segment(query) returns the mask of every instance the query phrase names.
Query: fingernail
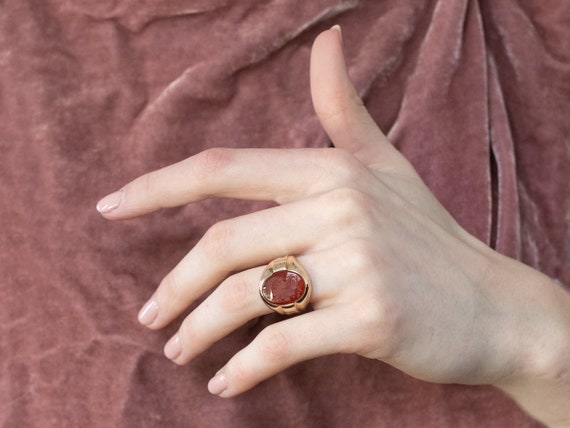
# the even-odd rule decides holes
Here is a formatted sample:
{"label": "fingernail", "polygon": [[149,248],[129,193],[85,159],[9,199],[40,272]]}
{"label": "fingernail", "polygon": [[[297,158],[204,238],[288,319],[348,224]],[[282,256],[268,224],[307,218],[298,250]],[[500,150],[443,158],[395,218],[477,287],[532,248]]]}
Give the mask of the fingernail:
{"label": "fingernail", "polygon": [[166,344],[164,348],[164,353],[166,357],[172,360],[176,359],[180,355],[182,351],[180,342],[180,338],[177,332]]}
{"label": "fingernail", "polygon": [[340,25],[337,24],[332,27],[331,26],[331,30],[336,30],[338,33],[339,39],[342,46],[344,46],[342,34],[342,31]]}
{"label": "fingernail", "polygon": [[149,325],[157,318],[158,314],[158,306],[156,300],[152,298],[143,306],[138,315],[138,319],[141,324],[145,325]]}
{"label": "fingernail", "polygon": [[122,189],[109,195],[108,195],[99,201],[96,207],[99,213],[105,214],[110,212],[116,209],[121,203],[123,199],[123,195],[124,191]]}
{"label": "fingernail", "polygon": [[227,380],[223,371],[219,371],[209,382],[208,385],[208,389],[210,393],[214,395],[218,395],[227,389],[228,385],[227,384]]}

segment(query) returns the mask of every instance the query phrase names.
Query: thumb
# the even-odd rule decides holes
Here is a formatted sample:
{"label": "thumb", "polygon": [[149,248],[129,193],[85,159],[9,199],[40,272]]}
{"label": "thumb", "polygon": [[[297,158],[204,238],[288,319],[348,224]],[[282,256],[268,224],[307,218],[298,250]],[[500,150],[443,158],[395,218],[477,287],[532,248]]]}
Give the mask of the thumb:
{"label": "thumb", "polygon": [[322,125],[336,147],[344,149],[350,152],[366,165],[392,169],[409,168],[409,164],[403,157],[392,145],[374,122],[363,104],[349,78],[344,58],[340,26],[334,26],[329,30],[322,33],[315,40],[311,53],[310,72],[311,92],[314,108]]}

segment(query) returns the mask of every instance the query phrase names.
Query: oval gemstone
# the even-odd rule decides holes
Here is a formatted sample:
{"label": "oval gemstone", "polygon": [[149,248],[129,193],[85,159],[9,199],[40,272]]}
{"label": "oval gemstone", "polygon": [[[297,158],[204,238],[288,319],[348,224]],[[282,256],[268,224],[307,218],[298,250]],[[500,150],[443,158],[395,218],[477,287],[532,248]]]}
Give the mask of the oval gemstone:
{"label": "oval gemstone", "polygon": [[302,297],[305,292],[305,283],[302,277],[295,272],[285,270],[281,270],[273,273],[264,283],[261,290],[265,299],[276,305],[285,305],[293,303]]}

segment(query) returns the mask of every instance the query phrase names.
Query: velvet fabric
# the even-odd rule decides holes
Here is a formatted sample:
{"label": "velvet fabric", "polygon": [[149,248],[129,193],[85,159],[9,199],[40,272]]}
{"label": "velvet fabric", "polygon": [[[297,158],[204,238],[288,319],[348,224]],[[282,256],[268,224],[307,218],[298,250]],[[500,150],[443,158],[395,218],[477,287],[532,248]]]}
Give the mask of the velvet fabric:
{"label": "velvet fabric", "polygon": [[234,399],[212,397],[205,388],[210,377],[267,324],[278,321],[277,315],[255,319],[182,368],[162,356],[162,346],[180,322],[159,332],[148,331],[136,322],[136,313],[160,280],[216,221],[265,207],[265,203],[228,200],[211,200],[119,223],[106,222],[94,209],[97,200],[142,173],[182,159],[210,147],[326,147],[329,143],[313,112],[309,92],[308,68],[311,43],[320,31],[341,24],[350,74],[374,118],[396,146],[409,158],[441,202],[467,230],[505,254],[521,259],[567,286],[570,282],[569,230],[570,134],[570,11],[567,0],[244,0],[233,2],[226,0],[0,0],[0,426],[5,427],[474,427],[539,426],[504,395],[488,386],[439,385],[418,381],[382,363],[350,355],[335,355],[300,364]]}

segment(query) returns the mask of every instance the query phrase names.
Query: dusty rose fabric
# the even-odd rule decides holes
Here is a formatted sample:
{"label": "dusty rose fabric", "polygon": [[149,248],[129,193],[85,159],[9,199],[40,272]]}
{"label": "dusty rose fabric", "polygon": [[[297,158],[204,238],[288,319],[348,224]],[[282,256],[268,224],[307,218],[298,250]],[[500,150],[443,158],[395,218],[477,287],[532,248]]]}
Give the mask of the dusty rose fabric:
{"label": "dusty rose fabric", "polygon": [[318,33],[336,23],[342,24],[351,76],[374,117],[396,145],[411,160],[436,195],[464,227],[484,241],[569,285],[570,10],[566,0],[475,1],[353,0],[162,0],[0,0],[0,424],[4,427],[288,427],[474,427],[537,426],[506,397],[490,387],[443,386],[417,381],[386,365],[354,356],[338,355],[299,364],[238,398],[225,400],[208,395],[206,382],[233,354],[276,318],[271,316],[250,322],[187,366],[179,368],[162,356],[162,346],[178,324],[156,333],[138,326],[135,314],[160,280],[215,221],[263,207],[261,203],[213,200],[116,224],[104,221],[93,208],[99,198],[142,173],[176,161],[210,147],[321,147],[329,144],[312,111],[308,83],[308,62],[311,43]]}

